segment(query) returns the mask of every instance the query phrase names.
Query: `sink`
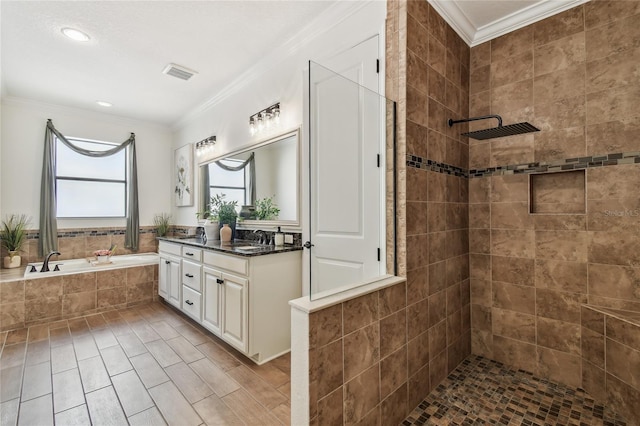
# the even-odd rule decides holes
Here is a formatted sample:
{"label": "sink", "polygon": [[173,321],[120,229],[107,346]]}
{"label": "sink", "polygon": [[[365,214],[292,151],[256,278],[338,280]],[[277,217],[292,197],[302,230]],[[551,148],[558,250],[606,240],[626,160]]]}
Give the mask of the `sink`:
{"label": "sink", "polygon": [[243,246],[238,246],[234,247],[235,250],[244,251],[250,251],[261,250],[265,248],[264,246],[257,246],[249,245],[245,245]]}

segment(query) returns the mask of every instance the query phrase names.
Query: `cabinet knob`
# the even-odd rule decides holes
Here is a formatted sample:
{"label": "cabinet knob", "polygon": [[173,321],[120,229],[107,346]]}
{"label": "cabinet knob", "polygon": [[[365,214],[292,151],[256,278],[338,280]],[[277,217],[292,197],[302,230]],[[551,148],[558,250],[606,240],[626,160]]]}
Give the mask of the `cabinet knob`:
{"label": "cabinet knob", "polygon": [[222,279],[218,278],[217,277],[216,282],[219,284],[223,284],[224,282]]}
{"label": "cabinet knob", "polygon": [[187,252],[185,254],[189,256],[193,256],[195,254]]}
{"label": "cabinet knob", "polygon": [[165,260],[165,264],[170,264],[171,262],[167,260]]}
{"label": "cabinet knob", "polygon": [[194,276],[191,274],[188,273],[184,275],[189,278],[193,278]]}
{"label": "cabinet knob", "polygon": [[185,303],[189,305],[193,305],[193,302],[189,301],[191,300],[186,300]]}

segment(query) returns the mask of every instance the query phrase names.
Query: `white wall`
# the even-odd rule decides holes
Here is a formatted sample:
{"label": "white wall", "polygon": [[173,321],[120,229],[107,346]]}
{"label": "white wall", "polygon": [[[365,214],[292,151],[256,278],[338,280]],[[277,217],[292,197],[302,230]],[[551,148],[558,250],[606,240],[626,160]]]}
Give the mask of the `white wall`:
{"label": "white wall", "polygon": [[[187,117],[176,126],[173,136],[173,149],[188,143],[194,143],[212,135],[218,136],[214,153],[206,158],[196,158],[196,162],[214,158],[302,126],[303,120],[303,86],[304,72],[308,67],[308,60],[319,62],[345,50],[377,34],[383,35],[386,10],[386,1],[359,2],[360,8],[349,16],[330,16],[334,11],[319,17],[314,26],[295,40],[280,48],[274,46],[270,63],[264,63],[261,72],[256,72],[246,78],[246,82],[234,82],[235,88],[204,111]],[[281,123],[276,129],[250,136],[248,124],[249,117],[279,100],[281,107]],[[198,200],[193,207],[174,207],[173,215],[177,224],[190,226],[196,223],[195,213]],[[338,7],[353,7],[353,2],[338,2]],[[384,46],[381,46],[380,60],[384,62]],[[305,140],[305,129],[302,129],[303,145]],[[195,193],[199,194],[197,187]]]}
{"label": "white wall", "polygon": [[[140,221],[141,226],[151,225],[155,213],[170,212],[172,207],[172,190],[171,175],[173,156],[170,128],[159,125],[126,119],[107,114],[41,103],[28,100],[11,98],[3,99],[1,108],[0,203],[0,213],[2,217],[10,213],[26,214],[32,217],[31,228],[37,229],[38,225],[43,147],[46,121],[50,118],[57,129],[66,136],[117,142],[127,140],[131,132],[136,133],[136,146],[138,173]],[[125,219],[66,219],[58,221],[58,228],[125,226]]]}

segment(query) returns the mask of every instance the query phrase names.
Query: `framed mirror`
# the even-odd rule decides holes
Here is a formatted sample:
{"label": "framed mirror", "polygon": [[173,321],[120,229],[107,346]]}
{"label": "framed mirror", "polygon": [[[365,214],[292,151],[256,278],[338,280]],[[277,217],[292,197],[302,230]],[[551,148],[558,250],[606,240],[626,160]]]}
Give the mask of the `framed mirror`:
{"label": "framed mirror", "polygon": [[224,201],[236,201],[239,215],[237,227],[279,226],[300,227],[300,131],[296,129],[204,163],[200,163],[200,206],[203,211],[212,196],[224,195]]}

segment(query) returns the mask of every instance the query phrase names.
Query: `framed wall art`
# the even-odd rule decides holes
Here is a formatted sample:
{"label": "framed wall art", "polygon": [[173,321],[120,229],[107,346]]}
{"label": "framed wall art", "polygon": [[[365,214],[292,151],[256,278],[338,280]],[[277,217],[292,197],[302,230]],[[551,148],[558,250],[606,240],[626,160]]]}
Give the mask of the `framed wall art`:
{"label": "framed wall art", "polygon": [[179,207],[186,206],[193,206],[194,202],[193,185],[193,154],[192,145],[189,144],[175,150],[174,159],[174,185],[175,205]]}

